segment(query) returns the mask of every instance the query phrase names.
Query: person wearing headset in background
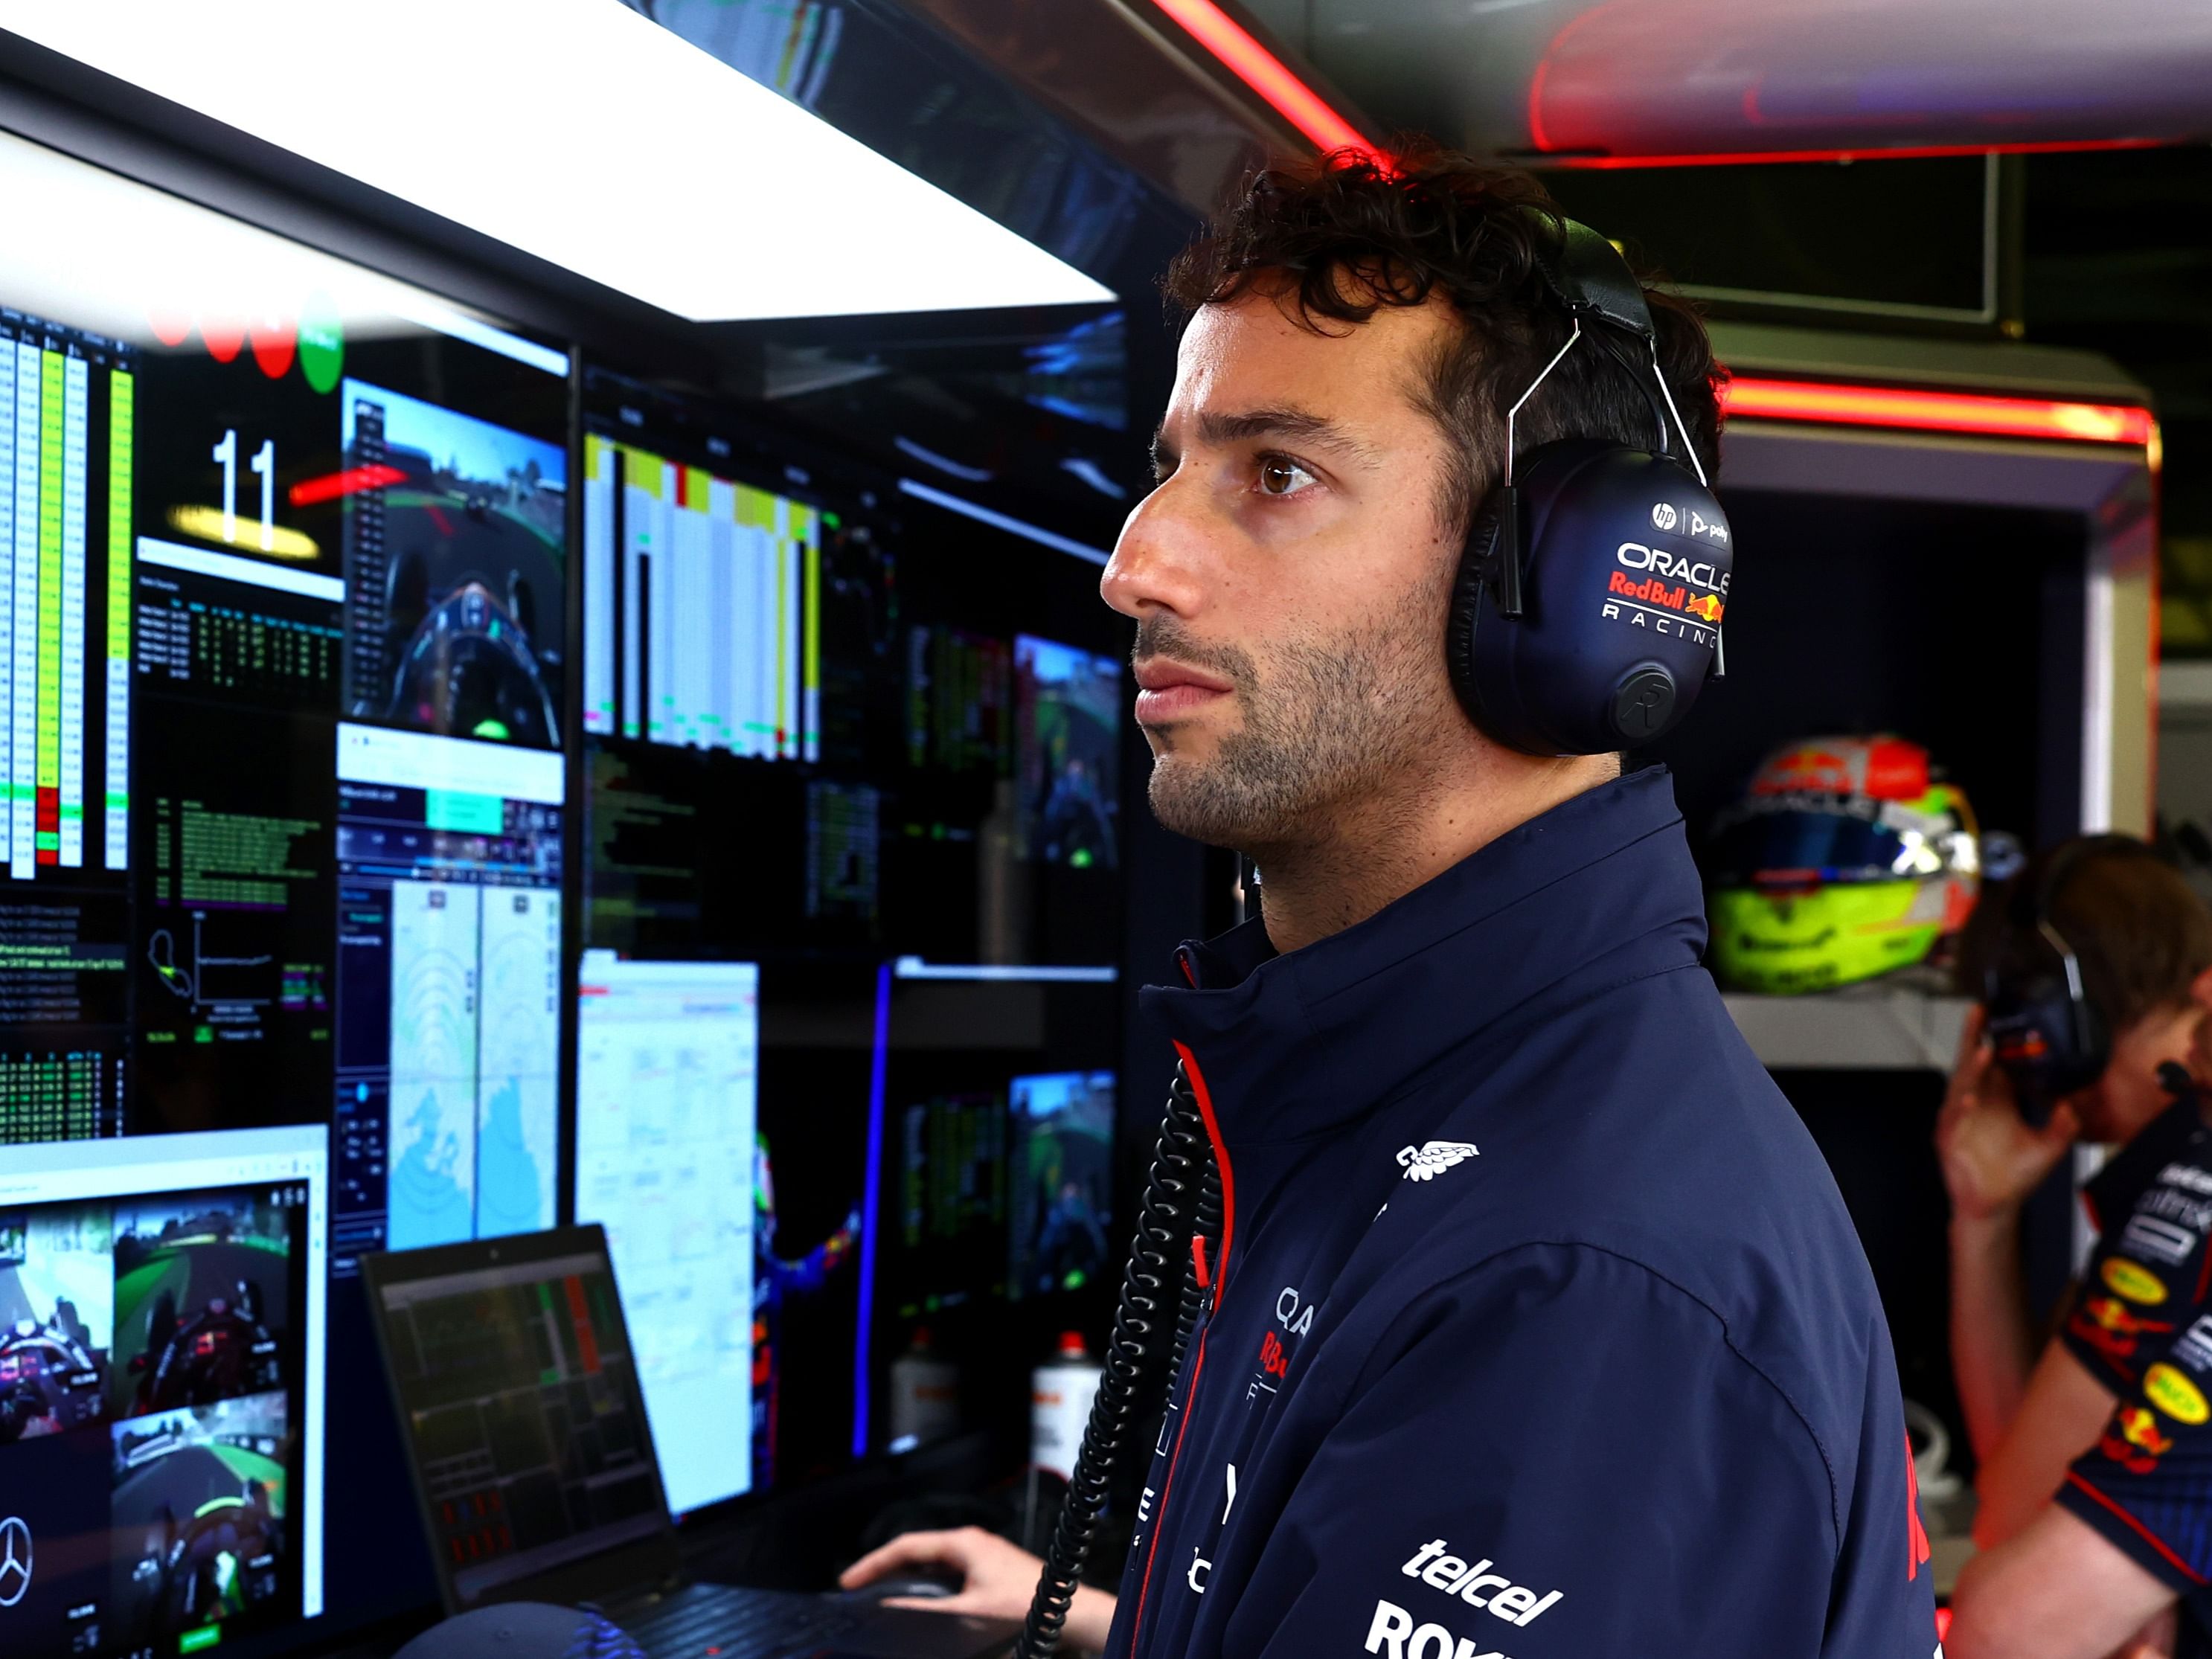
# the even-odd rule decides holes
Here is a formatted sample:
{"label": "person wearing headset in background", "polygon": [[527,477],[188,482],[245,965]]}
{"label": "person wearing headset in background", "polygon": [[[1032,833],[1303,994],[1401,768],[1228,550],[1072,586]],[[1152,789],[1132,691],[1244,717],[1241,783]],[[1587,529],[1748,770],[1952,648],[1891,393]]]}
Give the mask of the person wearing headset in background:
{"label": "person wearing headset in background", "polygon": [[[1268,171],[1171,272],[1169,291],[1189,313],[1150,495],[1129,515],[1102,583],[1105,600],[1135,622],[1136,718],[1154,751],[1150,804],[1168,828],[1257,857],[1265,915],[1178,957],[1182,986],[1146,989],[1144,1006],[1175,1037],[1220,1172],[1218,1249],[1178,1247],[1207,1297],[1142,1484],[1120,1596],[1080,1593],[1066,1630],[1075,1645],[1144,1658],[1329,1655],[1921,1659],[1936,1650],[1933,1597],[1887,1329],[1859,1241],[1812,1139],[1741,1037],[1703,968],[1704,896],[1664,769],[1624,775],[1620,750],[1666,729],[1714,665],[1731,554],[1725,517],[1701,480],[1717,459],[1718,371],[1695,314],[1640,282],[1601,236],[1563,219],[1528,175],[1425,149]],[[959,1567],[966,1589],[936,1607],[1020,1614],[1039,1576],[1036,1560],[976,1533],[908,1535],[855,1565],[848,1585],[923,1562]]]}
{"label": "person wearing headset in background", "polygon": [[[2146,1650],[2212,1656],[2212,1149],[2201,1091],[2212,1079],[2212,915],[2178,871],[2139,842],[2108,835],[2066,843],[2022,877],[1996,952],[1990,1006],[1971,1015],[1936,1134],[1951,1200],[1952,1349],[1961,1403],[1978,1462],[1978,1556],[1960,1577],[1946,1648],[1952,1659],[2101,1659],[2147,1625]],[[2119,1148],[2081,1194],[2100,1239],[2057,1333],[2037,1356],[2020,1264],[2021,1206],[2079,1139]]]}

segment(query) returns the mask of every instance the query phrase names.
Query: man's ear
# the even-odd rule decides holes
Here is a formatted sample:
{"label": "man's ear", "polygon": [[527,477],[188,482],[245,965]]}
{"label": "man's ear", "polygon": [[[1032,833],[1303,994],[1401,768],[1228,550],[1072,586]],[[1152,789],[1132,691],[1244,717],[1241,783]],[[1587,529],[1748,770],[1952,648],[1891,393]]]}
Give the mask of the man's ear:
{"label": "man's ear", "polygon": [[2191,981],[2189,994],[2191,1000],[2202,1009],[2212,1013],[2212,967],[2208,967]]}

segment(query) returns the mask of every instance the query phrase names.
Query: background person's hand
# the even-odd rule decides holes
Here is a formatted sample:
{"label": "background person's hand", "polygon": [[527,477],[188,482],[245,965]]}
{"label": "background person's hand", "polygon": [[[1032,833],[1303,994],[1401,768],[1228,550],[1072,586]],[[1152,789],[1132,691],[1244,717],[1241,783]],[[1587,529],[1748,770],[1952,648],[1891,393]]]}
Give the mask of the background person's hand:
{"label": "background person's hand", "polygon": [[1984,1220],[2014,1212],[2051,1172],[2081,1133],[2079,1121],[2069,1108],[2061,1105],[2043,1130],[2031,1129],[2020,1116],[2011,1082],[1995,1064],[1993,1047],[1984,1037],[1985,1013],[1978,1006],[1969,1012],[1936,1128],[1936,1145],[1956,1219]]}
{"label": "background person's hand", "polygon": [[[1044,1565],[1040,1559],[980,1528],[970,1526],[950,1530],[906,1533],[856,1562],[841,1576],[841,1586],[851,1590],[901,1571],[931,1567],[957,1571],[963,1579],[960,1592],[948,1598],[887,1598],[883,1605],[1020,1621],[1027,1616]],[[1114,1595],[1085,1585],[1077,1589],[1064,1630],[1065,1646],[1097,1652],[1105,1645],[1116,1606]]]}

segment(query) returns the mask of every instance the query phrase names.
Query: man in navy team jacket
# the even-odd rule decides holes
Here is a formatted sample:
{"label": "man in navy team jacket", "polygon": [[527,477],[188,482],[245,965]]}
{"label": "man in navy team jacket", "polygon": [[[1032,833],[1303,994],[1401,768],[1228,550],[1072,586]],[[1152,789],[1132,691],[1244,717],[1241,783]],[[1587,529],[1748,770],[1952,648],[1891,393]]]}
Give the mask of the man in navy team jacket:
{"label": "man in navy team jacket", "polygon": [[[1227,1210],[1210,1313],[1193,1341],[1147,1475],[1120,1595],[1082,1591],[1067,1626],[1073,1644],[1149,1659],[1381,1655],[1391,1659],[1923,1659],[1936,1651],[1930,1577],[1889,1341],[1862,1249],[1818,1151],[1735,1030],[1704,969],[1701,890],[1664,770],[1622,776],[1617,757],[1529,758],[1486,740],[1455,705],[1442,648],[1448,588],[1470,510],[1498,472],[1506,409],[1567,334],[1532,276],[1528,179],[1425,151],[1388,168],[1352,162],[1271,173],[1176,268],[1170,291],[1193,311],[1158,447],[1159,485],[1129,517],[1102,587],[1136,623],[1137,716],[1156,754],[1151,804],[1170,828],[1257,858],[1266,917],[1180,954],[1181,986],[1146,990],[1144,1006],[1182,1049],[1214,1139]],[[1649,444],[1650,416],[1621,362],[1583,349],[1521,412],[1522,447],[1575,434]],[[939,1607],[1019,1613],[1037,1564],[970,1531],[908,1536],[855,1566],[852,1583],[918,1560],[961,1566],[967,1589]],[[1718,422],[1710,348],[1691,313],[1651,295],[1672,395],[1711,468]]]}

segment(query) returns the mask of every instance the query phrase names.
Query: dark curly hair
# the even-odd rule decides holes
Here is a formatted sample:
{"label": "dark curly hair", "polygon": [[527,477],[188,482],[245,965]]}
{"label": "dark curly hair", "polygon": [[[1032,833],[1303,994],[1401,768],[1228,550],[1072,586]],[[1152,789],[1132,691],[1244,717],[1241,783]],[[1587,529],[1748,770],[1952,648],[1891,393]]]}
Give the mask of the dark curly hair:
{"label": "dark curly hair", "polygon": [[[1444,480],[1439,517],[1456,532],[1502,470],[1507,410],[1570,336],[1572,325],[1545,293],[1534,261],[1539,240],[1563,216],[1541,184],[1524,171],[1487,164],[1419,139],[1397,146],[1388,161],[1351,149],[1251,175],[1240,198],[1170,267],[1164,292],[1186,315],[1256,289],[1293,300],[1301,321],[1316,331],[1367,322],[1381,306],[1420,306],[1435,295],[1450,302],[1464,327],[1431,362],[1422,400],[1461,459]],[[1567,436],[1605,437],[1644,447],[1654,441],[1654,412],[1636,377],[1650,374],[1632,343],[1607,330],[1584,330],[1585,340],[1563,360],[1515,426],[1518,450]],[[1717,390],[1724,379],[1696,312],[1646,281],[1662,370],[1707,476],[1716,470],[1721,417]]]}

